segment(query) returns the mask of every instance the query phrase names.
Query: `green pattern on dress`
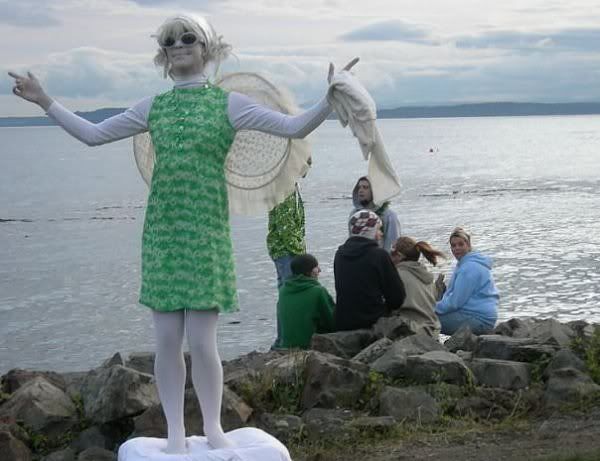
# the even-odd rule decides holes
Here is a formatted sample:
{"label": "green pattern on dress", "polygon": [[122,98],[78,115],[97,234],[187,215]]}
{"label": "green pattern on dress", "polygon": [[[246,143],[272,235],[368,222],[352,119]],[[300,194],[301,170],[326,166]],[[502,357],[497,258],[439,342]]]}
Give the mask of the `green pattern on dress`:
{"label": "green pattern on dress", "polygon": [[269,254],[272,259],[276,259],[286,255],[298,255],[306,253],[305,234],[305,213],[302,199],[297,186],[295,191],[282,202],[272,209],[269,213],[267,241],[267,246]]}
{"label": "green pattern on dress", "polygon": [[148,125],[156,155],[155,163],[146,212],[142,241],[142,278],[140,303],[158,311],[172,311],[184,309],[202,310],[217,309],[221,312],[235,311],[238,307],[233,252],[230,232],[228,202],[224,168],[225,160],[235,132],[229,121],[227,111],[228,95],[216,86],[207,88],[175,89],[155,97],[149,114]]}

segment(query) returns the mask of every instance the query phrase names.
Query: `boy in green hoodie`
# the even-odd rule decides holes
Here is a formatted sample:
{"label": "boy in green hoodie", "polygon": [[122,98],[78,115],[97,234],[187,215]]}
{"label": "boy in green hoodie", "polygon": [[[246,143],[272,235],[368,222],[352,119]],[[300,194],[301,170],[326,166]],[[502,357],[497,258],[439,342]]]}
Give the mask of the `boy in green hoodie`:
{"label": "boy in green hoodie", "polygon": [[278,348],[309,348],[313,333],[325,333],[333,331],[333,320],[334,302],[327,289],[318,282],[318,276],[320,272],[320,268],[315,257],[309,254],[303,254],[293,258],[291,265],[292,277],[286,280],[280,290],[277,311],[281,332]]}

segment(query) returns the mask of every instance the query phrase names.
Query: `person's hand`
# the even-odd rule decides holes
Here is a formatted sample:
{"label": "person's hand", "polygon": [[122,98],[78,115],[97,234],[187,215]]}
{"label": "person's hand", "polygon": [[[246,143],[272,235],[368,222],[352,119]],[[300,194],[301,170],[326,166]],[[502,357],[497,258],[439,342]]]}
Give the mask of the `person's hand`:
{"label": "person's hand", "polygon": [[38,104],[46,111],[52,102],[52,101],[46,94],[39,81],[31,72],[27,72],[27,76],[8,71],[8,75],[16,80],[12,91],[16,95],[26,100]]}
{"label": "person's hand", "polygon": [[445,278],[443,273],[440,273],[437,278],[435,282],[435,285],[437,293],[437,300],[441,300],[446,290],[446,286],[444,280]]}
{"label": "person's hand", "polygon": [[[341,70],[345,71],[349,71],[357,62],[359,62],[360,57],[355,57]],[[329,84],[332,81],[335,71],[333,63],[330,62],[327,80]]]}

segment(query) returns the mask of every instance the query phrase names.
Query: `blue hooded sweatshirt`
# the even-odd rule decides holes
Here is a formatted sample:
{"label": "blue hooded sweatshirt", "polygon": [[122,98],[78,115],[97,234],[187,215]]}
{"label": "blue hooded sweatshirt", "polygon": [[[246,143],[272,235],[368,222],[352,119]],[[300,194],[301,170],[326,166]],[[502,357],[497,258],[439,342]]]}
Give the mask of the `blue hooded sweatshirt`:
{"label": "blue hooded sweatshirt", "polygon": [[491,258],[475,251],[471,251],[462,257],[458,262],[449,285],[441,300],[436,303],[436,313],[442,315],[457,311],[475,317],[492,329],[497,319],[497,308],[499,297],[491,272],[492,264]]}

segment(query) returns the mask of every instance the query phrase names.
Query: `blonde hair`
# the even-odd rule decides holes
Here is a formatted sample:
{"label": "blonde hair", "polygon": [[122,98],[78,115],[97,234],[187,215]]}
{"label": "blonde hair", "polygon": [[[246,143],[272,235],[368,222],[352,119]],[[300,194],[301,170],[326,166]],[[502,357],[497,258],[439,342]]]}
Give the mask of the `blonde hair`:
{"label": "blonde hair", "polygon": [[464,228],[459,226],[460,227],[455,227],[450,235],[448,242],[450,242],[452,238],[457,237],[462,239],[465,240],[468,245],[471,246],[471,236],[469,232],[465,229]]}
{"label": "blonde hair", "polygon": [[401,256],[405,259],[413,261],[418,261],[421,255],[421,254],[434,266],[436,266],[438,257],[446,258],[445,254],[431,246],[427,241],[417,241],[411,237],[403,236],[396,241],[392,254],[397,256]]}
{"label": "blonde hair", "polygon": [[185,32],[193,32],[198,35],[203,46],[203,56],[205,63],[213,62],[216,66],[215,74],[217,72],[221,62],[227,58],[232,50],[232,46],[222,41],[222,36],[217,35],[212,26],[205,18],[198,16],[194,18],[183,15],[178,15],[167,19],[158,29],[153,36],[157,40],[159,47],[154,58],[154,64],[158,67],[163,67],[163,77],[171,76],[171,66],[168,60],[165,50],[161,45],[167,37],[172,36],[176,37]]}

